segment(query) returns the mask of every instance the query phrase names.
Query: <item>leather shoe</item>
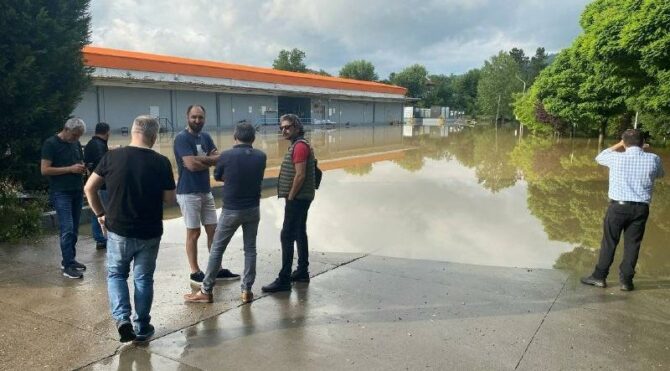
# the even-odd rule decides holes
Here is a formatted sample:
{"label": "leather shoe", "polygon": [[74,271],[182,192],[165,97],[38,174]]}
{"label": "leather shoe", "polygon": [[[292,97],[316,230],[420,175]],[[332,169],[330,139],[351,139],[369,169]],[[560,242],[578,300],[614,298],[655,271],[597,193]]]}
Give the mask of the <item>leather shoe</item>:
{"label": "leather shoe", "polygon": [[245,304],[250,302],[253,301],[253,294],[251,291],[247,290],[243,290],[241,293],[241,302]]}
{"label": "leather shoe", "polygon": [[590,285],[598,287],[605,288],[607,287],[606,280],[604,279],[600,279],[596,278],[591,275],[592,276],[584,277],[580,278],[580,282],[586,285]]}
{"label": "leather shoe", "polygon": [[290,282],[283,282],[278,277],[275,281],[267,285],[262,287],[261,290],[264,292],[274,292],[289,291],[291,290],[291,286]]}
{"label": "leather shoe", "polygon": [[310,281],[310,276],[308,271],[301,271],[297,270],[293,272],[292,273],[290,278],[291,282],[302,282],[309,283]]}
{"label": "leather shoe", "polygon": [[633,291],[634,289],[634,285],[632,281],[630,282],[621,282],[620,290],[623,291]]}
{"label": "leather shoe", "polygon": [[186,294],[184,295],[184,299],[186,303],[212,303],[213,301],[213,295],[204,293],[200,290],[199,289],[196,293]]}

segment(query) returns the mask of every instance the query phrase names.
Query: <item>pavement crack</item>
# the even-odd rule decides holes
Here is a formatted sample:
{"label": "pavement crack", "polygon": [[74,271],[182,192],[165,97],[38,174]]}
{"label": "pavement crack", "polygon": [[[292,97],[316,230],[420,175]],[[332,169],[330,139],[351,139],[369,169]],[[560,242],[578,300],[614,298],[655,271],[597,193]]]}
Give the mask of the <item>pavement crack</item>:
{"label": "pavement crack", "polygon": [[528,343],[514,369],[517,370],[519,367],[530,347],[539,331],[552,309],[564,290],[567,284],[569,278],[566,278],[561,288],[546,312]]}

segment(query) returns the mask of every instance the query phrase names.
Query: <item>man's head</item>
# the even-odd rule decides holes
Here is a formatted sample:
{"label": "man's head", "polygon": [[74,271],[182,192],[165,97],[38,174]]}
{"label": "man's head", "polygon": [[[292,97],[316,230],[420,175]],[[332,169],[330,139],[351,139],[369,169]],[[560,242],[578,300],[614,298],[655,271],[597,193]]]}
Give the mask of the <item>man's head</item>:
{"label": "man's head", "polygon": [[644,144],[644,138],[640,130],[634,129],[627,129],[622,135],[622,140],[625,147],[633,147],[631,146],[642,147]]}
{"label": "man's head", "polygon": [[107,123],[103,122],[98,122],[100,123],[96,124],[95,131],[95,135],[105,140],[109,139],[110,127]]}
{"label": "man's head", "polygon": [[284,138],[291,140],[304,135],[304,129],[302,124],[300,120],[297,115],[293,114],[285,114],[280,117],[280,129]]}
{"label": "man's head", "polygon": [[63,128],[62,134],[63,140],[73,143],[79,140],[80,137],[82,136],[86,129],[86,126],[83,120],[79,118],[69,118],[66,122]]}
{"label": "man's head", "polygon": [[200,133],[205,123],[205,110],[203,106],[195,104],[191,105],[187,108],[187,120],[188,126],[193,133]]}
{"label": "man's head", "polygon": [[256,131],[254,127],[245,120],[239,122],[236,126],[234,133],[234,139],[240,143],[251,144],[255,141],[255,133]]}
{"label": "man's head", "polygon": [[137,141],[141,141],[145,145],[149,147],[153,147],[157,138],[159,129],[159,124],[157,120],[152,116],[148,115],[141,115],[136,118],[133,123],[131,133],[131,139],[133,142]]}

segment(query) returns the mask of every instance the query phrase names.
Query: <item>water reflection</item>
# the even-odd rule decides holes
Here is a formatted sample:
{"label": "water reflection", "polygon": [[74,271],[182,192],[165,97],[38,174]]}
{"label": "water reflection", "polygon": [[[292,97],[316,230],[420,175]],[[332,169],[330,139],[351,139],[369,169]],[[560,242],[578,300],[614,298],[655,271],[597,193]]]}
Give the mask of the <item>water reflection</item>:
{"label": "water reflection", "polygon": [[[387,256],[448,261],[498,266],[560,268],[584,273],[592,270],[600,244],[602,223],[607,201],[607,171],[595,163],[594,158],[598,151],[597,141],[579,140],[518,139],[512,132],[477,129],[468,129],[458,132],[416,131],[410,136],[399,127],[368,127],[311,132],[321,162],[328,170],[311,210],[309,222],[310,247],[313,251],[372,253]],[[670,275],[670,252],[666,247],[670,234],[670,186],[663,180],[657,185],[637,268],[639,276],[666,277]],[[273,189],[266,189],[261,204],[262,215],[259,230],[259,254],[278,248],[283,214],[283,201],[277,199]],[[260,135],[259,145],[277,163],[287,144],[273,132]],[[185,238],[181,219],[167,220],[165,240],[179,243]],[[653,150],[662,157],[666,167],[670,166],[668,151]],[[230,138],[223,134],[216,139],[221,149]],[[242,246],[241,235],[236,235],[232,242],[233,246]],[[167,212],[168,217],[179,216],[177,209]]]}

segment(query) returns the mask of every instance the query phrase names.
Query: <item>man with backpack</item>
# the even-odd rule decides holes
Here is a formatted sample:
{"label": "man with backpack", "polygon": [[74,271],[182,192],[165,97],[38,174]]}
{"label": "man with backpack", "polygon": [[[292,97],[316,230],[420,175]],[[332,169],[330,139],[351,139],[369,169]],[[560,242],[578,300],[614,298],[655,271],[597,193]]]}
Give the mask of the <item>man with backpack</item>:
{"label": "man with backpack", "polygon": [[[286,198],[284,220],[281,234],[282,256],[282,267],[277,279],[273,282],[261,288],[263,292],[271,292],[290,291],[292,282],[309,282],[310,278],[308,268],[308,240],[306,230],[306,225],[309,207],[314,198],[317,185],[317,171],[315,155],[308,141],[304,139],[304,128],[298,117],[293,114],[286,114],[280,117],[280,129],[284,138],[291,142],[287,152],[283,159],[278,180],[278,198]],[[297,270],[291,273],[294,250],[294,242],[297,246],[298,256]]]}

